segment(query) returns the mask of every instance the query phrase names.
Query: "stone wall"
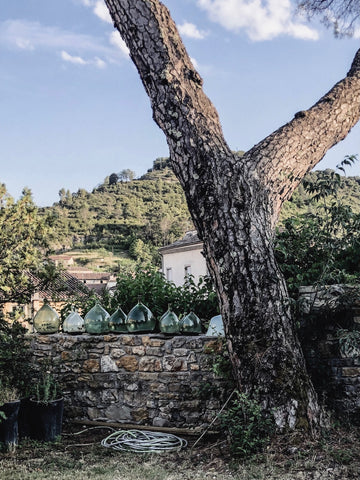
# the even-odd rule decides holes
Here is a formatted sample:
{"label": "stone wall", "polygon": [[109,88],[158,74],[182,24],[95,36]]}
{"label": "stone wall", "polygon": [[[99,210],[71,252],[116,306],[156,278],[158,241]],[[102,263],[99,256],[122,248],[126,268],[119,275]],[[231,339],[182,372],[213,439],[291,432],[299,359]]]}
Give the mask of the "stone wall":
{"label": "stone wall", "polygon": [[353,332],[360,332],[360,308],[357,290],[350,286],[342,285],[334,285],[319,287],[304,287],[300,290],[301,317],[301,340],[308,368],[321,401],[327,405],[340,417],[345,417],[352,422],[360,424],[360,342],[348,343],[348,347],[340,342],[339,337],[342,332],[351,336]]}
{"label": "stone wall", "polygon": [[216,338],[202,336],[187,336],[167,337],[160,334],[138,335],[91,335],[85,334],[73,336],[65,334],[43,335],[33,334],[32,339],[33,355],[36,363],[49,362],[54,375],[62,384],[65,401],[65,414],[67,419],[104,421],[165,427],[164,426],[193,428],[209,424],[219,410],[227,394],[225,381],[215,376],[211,370],[215,353],[221,344]]}

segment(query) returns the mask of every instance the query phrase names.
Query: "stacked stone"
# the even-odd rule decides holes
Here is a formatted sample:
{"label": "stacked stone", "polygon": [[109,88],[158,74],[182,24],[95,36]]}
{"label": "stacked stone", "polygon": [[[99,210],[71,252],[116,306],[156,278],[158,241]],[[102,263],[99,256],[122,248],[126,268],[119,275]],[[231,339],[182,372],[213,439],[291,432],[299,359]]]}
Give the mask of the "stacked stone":
{"label": "stacked stone", "polygon": [[[56,334],[54,335],[34,335],[32,341],[34,359],[38,362],[50,360],[54,373],[63,387],[65,399],[65,411],[68,418],[75,420],[90,420],[149,425],[193,428],[209,424],[219,410],[225,394],[225,381],[215,376],[211,369],[214,358],[209,352],[217,341],[205,336],[192,336],[168,337],[161,334],[137,335],[76,335]],[[205,399],[198,394],[204,384],[211,385],[209,396]]]}
{"label": "stacked stone", "polygon": [[[360,423],[360,357],[357,353],[350,356],[341,350],[338,337],[339,329],[345,329],[349,331],[360,331],[360,308],[358,298],[354,294],[354,286],[334,285],[317,288],[313,287],[301,287],[300,304],[302,308],[302,325],[300,331],[302,337],[302,344],[307,363],[317,391],[326,404],[330,407],[340,416],[345,417],[358,424]],[[316,313],[316,320],[306,316],[312,313]],[[346,305],[336,315],[337,309],[341,306],[341,302]]]}

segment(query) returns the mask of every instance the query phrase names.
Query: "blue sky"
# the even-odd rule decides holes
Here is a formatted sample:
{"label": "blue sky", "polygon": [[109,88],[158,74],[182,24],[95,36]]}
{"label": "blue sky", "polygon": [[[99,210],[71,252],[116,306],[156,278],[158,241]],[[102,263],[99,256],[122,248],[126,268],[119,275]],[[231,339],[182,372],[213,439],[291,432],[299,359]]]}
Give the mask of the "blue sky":
{"label": "blue sky", "polygon": [[[9,192],[17,198],[24,186],[31,188],[36,203],[44,207],[58,200],[58,191],[63,187],[73,192],[82,187],[90,191],[108,175],[129,167],[141,176],[157,157],[169,155],[165,137],[153,121],[149,102],[137,73],[127,54],[126,48],[109,20],[103,0],[0,0],[0,122],[1,182],[6,184]],[[318,23],[293,15],[294,9],[288,0],[165,0],[179,28],[188,51],[204,80],[204,89],[218,109],[227,141],[233,150],[246,150],[293,117],[295,112],[309,108],[339,80],[346,75],[359,44],[360,30],[350,39],[337,40]],[[326,155],[319,168],[334,168],[346,155],[360,152],[360,126],[357,125],[346,139]],[[360,176],[360,162],[347,173]]]}

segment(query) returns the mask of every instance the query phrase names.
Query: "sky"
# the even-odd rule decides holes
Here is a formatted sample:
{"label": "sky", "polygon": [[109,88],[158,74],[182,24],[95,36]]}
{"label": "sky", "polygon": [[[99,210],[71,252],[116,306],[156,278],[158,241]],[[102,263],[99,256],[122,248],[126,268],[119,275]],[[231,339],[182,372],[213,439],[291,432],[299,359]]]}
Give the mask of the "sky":
{"label": "sky", "polygon": [[[48,206],[59,200],[58,192],[62,187],[75,193],[80,187],[90,191],[109,175],[128,168],[140,176],[150,168],[155,159],[169,154],[164,135],[153,121],[149,102],[137,72],[129,57],[126,46],[113,26],[103,0],[0,0],[0,145],[1,165],[0,182],[5,183],[10,194],[17,199],[25,186],[32,190],[35,203],[40,206]],[[337,82],[346,75],[360,42],[360,28],[352,38],[337,39],[317,21],[308,21],[295,12],[294,5],[288,0],[164,0],[178,26],[188,52],[204,81],[204,89],[218,110],[226,139],[232,150],[247,150],[273,131],[293,118],[295,112],[309,108]],[[345,155],[360,154],[360,125],[356,125],[343,142],[332,148],[317,168],[335,168]],[[348,175],[360,175],[360,161],[348,171]]]}

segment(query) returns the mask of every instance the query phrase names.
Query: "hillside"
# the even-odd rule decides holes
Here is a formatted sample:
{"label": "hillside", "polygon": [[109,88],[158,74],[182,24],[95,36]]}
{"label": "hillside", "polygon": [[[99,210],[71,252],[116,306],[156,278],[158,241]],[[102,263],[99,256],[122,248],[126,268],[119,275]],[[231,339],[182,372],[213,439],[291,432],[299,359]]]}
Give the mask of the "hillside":
{"label": "hillside", "polygon": [[[74,193],[62,191],[61,200],[50,207],[41,210],[53,227],[50,243],[54,251],[67,251],[75,249],[83,251],[91,249],[105,249],[117,258],[118,264],[121,259],[126,263],[127,258],[142,261],[160,262],[157,252],[159,247],[170,243],[179,238],[188,230],[193,228],[183,192],[169,165],[168,159],[161,158],[154,161],[153,167],[139,179],[131,180],[125,176],[126,180],[119,180],[117,175],[113,174],[91,192],[81,189]],[[313,211],[315,207],[311,200],[311,195],[305,191],[302,183],[292,197],[283,207],[280,222],[291,216],[308,211]],[[338,196],[356,212],[360,212],[360,177],[342,177]],[[316,171],[308,174],[305,181],[312,182],[319,178],[322,172]]]}
{"label": "hillside", "polygon": [[183,192],[173,173],[165,163],[159,170],[155,160],[154,167],[139,179],[128,181],[119,181],[112,183],[106,181],[90,192],[80,188],[76,193],[64,192],[60,200],[51,207],[42,209],[42,213],[47,216],[53,228],[51,239],[51,245],[54,251],[60,250],[105,248],[114,253],[129,252],[133,258],[143,260],[149,259],[153,260],[158,247],[172,242],[182,236],[185,231],[193,228]]}

